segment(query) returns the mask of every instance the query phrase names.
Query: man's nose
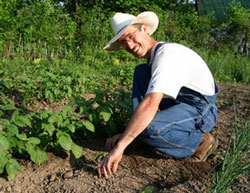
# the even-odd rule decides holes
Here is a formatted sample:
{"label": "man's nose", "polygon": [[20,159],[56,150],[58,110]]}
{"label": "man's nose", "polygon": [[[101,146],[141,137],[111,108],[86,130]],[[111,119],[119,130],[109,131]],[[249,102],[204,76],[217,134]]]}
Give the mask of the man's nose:
{"label": "man's nose", "polygon": [[131,51],[134,47],[134,43],[131,41],[127,41],[127,46]]}

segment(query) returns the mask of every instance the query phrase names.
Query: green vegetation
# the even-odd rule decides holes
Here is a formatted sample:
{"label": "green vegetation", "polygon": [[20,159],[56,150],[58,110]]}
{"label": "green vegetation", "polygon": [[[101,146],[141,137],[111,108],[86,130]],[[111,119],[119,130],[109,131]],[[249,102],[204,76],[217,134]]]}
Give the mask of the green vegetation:
{"label": "green vegetation", "polygon": [[229,187],[233,190],[240,186],[244,186],[244,184],[239,184],[241,183],[237,182],[237,177],[244,174],[248,176],[250,168],[250,163],[248,159],[246,157],[249,152],[250,147],[249,143],[250,133],[250,121],[247,121],[243,127],[242,129],[242,125],[236,125],[234,130],[229,141],[228,147],[224,158],[220,167],[217,172],[215,172],[213,176],[212,183],[213,184],[210,190],[210,192],[216,193],[219,192],[227,192],[227,191]]}
{"label": "green vegetation", "polygon": [[144,190],[140,190],[139,193],[153,193],[154,187],[152,186],[147,186],[147,188],[146,186]]}
{"label": "green vegetation", "polygon": [[[75,133],[77,132],[83,137],[110,136],[121,131],[128,119],[130,108],[129,104],[130,100],[129,94],[122,90],[117,90],[113,92],[96,90],[96,97],[87,101],[82,97],[78,97],[72,100],[67,106],[63,108],[61,112],[55,112],[51,110],[45,110],[38,113],[31,112],[26,114],[20,109],[16,107],[13,101],[8,99],[2,92],[0,96],[0,152],[0,174],[6,171],[13,181],[17,172],[21,167],[13,155],[28,155],[33,162],[38,164],[46,161],[47,157],[46,151],[63,149],[67,151],[71,151],[76,158],[80,158],[82,155],[82,150],[80,146],[73,142],[73,139],[76,138]],[[95,103],[97,107],[93,107]]]}
{"label": "green vegetation", "polygon": [[[246,122],[242,123],[235,121],[235,125],[234,130],[232,130],[225,154],[226,155],[222,157],[222,161],[217,164],[207,177],[208,179],[212,173],[212,183],[206,192],[215,193],[221,193],[228,192],[229,187],[233,191],[237,189],[238,187],[243,186],[247,186],[249,185],[239,183],[237,179],[240,175],[249,175],[250,163],[247,157],[249,153],[250,147],[249,143],[250,133],[250,122],[248,119]],[[204,186],[203,186],[200,192],[204,192]]]}
{"label": "green vegetation", "polygon": [[[17,157],[21,155],[29,158],[35,163],[41,163],[47,160],[47,150],[57,151],[61,149],[72,152],[76,158],[82,157],[82,149],[77,143],[77,134],[81,134],[83,138],[100,137],[109,136],[122,130],[130,115],[131,106],[130,101],[131,93],[126,90],[131,89],[134,66],[147,61],[141,61],[125,51],[115,52],[108,52],[101,50],[113,35],[110,25],[110,19],[114,13],[119,11],[132,13],[136,15],[142,11],[148,10],[155,11],[159,17],[160,25],[154,36],[156,40],[181,43],[196,50],[208,64],[217,81],[222,82],[239,82],[249,84],[250,80],[249,43],[250,39],[249,24],[250,12],[242,7],[239,3],[232,3],[226,13],[226,17],[221,21],[216,21],[213,15],[199,17],[193,5],[184,0],[180,1],[173,0],[167,1],[159,0],[155,1],[143,0],[120,0],[116,1],[104,0],[87,1],[49,0],[0,0],[0,141],[0,174],[6,173],[14,180],[17,172],[21,169]],[[237,169],[232,161],[238,162],[241,155],[237,155],[246,142],[244,136],[249,135],[249,131],[236,142],[242,146],[234,146],[232,150],[228,149],[221,172],[214,177],[214,183],[230,185],[231,181],[222,181],[224,174],[229,171],[236,177],[246,168],[241,165]],[[66,99],[70,100],[69,104],[59,112],[48,110],[37,112],[29,112],[25,109],[30,105],[40,102],[60,102]],[[87,100],[82,96],[87,93],[95,93],[94,98]],[[152,186],[150,186],[141,192],[153,192]],[[214,188],[220,190],[220,186]]]}

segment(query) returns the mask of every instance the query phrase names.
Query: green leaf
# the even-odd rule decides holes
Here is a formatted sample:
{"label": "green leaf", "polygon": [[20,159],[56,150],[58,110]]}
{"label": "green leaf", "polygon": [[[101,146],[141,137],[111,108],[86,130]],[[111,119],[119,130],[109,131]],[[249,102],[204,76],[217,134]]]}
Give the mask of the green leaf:
{"label": "green leaf", "polygon": [[7,165],[8,160],[6,156],[6,153],[4,151],[0,151],[0,174],[4,172],[3,171],[5,167],[6,163]]}
{"label": "green leaf", "polygon": [[83,95],[86,91],[85,87],[82,86],[81,88],[81,92]]}
{"label": "green leaf", "polygon": [[139,193],[153,193],[154,187],[152,186],[147,186],[144,190],[140,190]]}
{"label": "green leaf", "polygon": [[9,145],[10,145],[8,140],[5,136],[1,136],[0,134],[0,151],[3,150],[1,151],[5,151],[9,149]]}
{"label": "green leaf", "polygon": [[83,154],[82,148],[76,144],[74,143],[72,143],[72,149],[71,147],[72,152],[76,159],[79,159]]}
{"label": "green leaf", "polygon": [[61,126],[65,126],[63,124],[63,120],[62,115],[58,115],[57,118],[58,118],[57,121],[59,127]]}
{"label": "green leaf", "polygon": [[70,151],[72,147],[72,142],[73,144],[71,137],[66,133],[64,133],[59,137],[58,142],[61,146],[62,148],[68,151]]}
{"label": "green leaf", "polygon": [[19,110],[17,110],[12,114],[11,119],[11,121],[15,121],[13,120],[17,119],[15,118],[19,116]]}
{"label": "green leaf", "polygon": [[11,149],[16,147],[17,145],[18,139],[16,137],[12,136],[8,136],[6,137],[9,143],[9,150],[11,150]]}
{"label": "green leaf", "polygon": [[46,91],[45,93],[45,97],[46,99],[50,99],[51,97],[52,96],[53,96],[51,92],[52,91]]}
{"label": "green leaf", "polygon": [[54,131],[55,131],[56,128],[55,127],[53,124],[43,124],[43,129],[44,127],[45,131],[47,131],[50,136],[52,136]]}
{"label": "green leaf", "polygon": [[18,151],[19,153],[23,153],[25,149],[24,142],[22,141],[18,141],[18,139],[16,143],[17,143]]}
{"label": "green leaf", "polygon": [[67,82],[70,83],[71,83],[72,79],[69,75],[66,79]]}
{"label": "green leaf", "polygon": [[17,135],[17,136],[20,140],[27,141],[28,139],[27,140],[27,135],[24,133],[20,134]]}
{"label": "green leaf", "polygon": [[51,116],[48,120],[49,123],[54,123],[58,121],[58,117],[57,114],[55,114]]}
{"label": "green leaf", "polygon": [[68,106],[66,106],[62,108],[62,112],[66,113],[65,114],[69,112],[72,112],[73,111],[72,107]]}
{"label": "green leaf", "polygon": [[154,189],[154,187],[152,186],[147,186],[144,191],[147,193],[152,193]]}
{"label": "green leaf", "polygon": [[6,119],[0,119],[0,123],[2,126],[6,126],[10,125],[10,121]]}
{"label": "green leaf", "polygon": [[15,181],[15,176],[16,178],[17,171],[21,170],[21,166],[19,164],[16,160],[11,158],[6,165],[6,170],[8,175],[10,176],[11,180]]}
{"label": "green leaf", "polygon": [[71,125],[68,126],[68,128],[73,134],[75,131],[75,126],[71,124]]}
{"label": "green leaf", "polygon": [[89,121],[83,121],[83,124],[86,128],[87,129],[92,132],[95,132],[95,128],[93,124]]}
{"label": "green leaf", "polygon": [[61,138],[59,137],[65,133],[60,130],[57,130],[57,131],[56,135],[57,139]]}
{"label": "green leaf", "polygon": [[15,124],[21,127],[29,126],[31,129],[31,126],[32,128],[31,123],[28,117],[26,116],[17,116],[14,121]]}
{"label": "green leaf", "polygon": [[103,118],[105,122],[109,121],[110,118],[112,114],[110,113],[112,112],[107,112],[104,111],[100,112],[100,113]]}
{"label": "green leaf", "polygon": [[31,157],[31,159],[34,163],[39,164],[45,162],[47,159],[47,153],[38,147],[34,145],[31,143],[27,143],[26,145],[26,149],[29,154]]}
{"label": "green leaf", "polygon": [[26,149],[27,151],[30,155],[31,156],[35,154],[35,146],[34,145],[30,143],[26,143]]}
{"label": "green leaf", "polygon": [[51,110],[45,110],[40,113],[40,114],[42,117],[43,118],[47,118],[49,115],[50,114],[54,111]]}
{"label": "green leaf", "polygon": [[8,105],[0,106],[0,108],[3,110],[15,110],[16,108],[14,104],[6,104]]}
{"label": "green leaf", "polygon": [[60,90],[57,89],[53,90],[53,91],[55,95],[59,95],[60,94]]}
{"label": "green leaf", "polygon": [[38,138],[34,137],[31,137],[27,140],[29,140],[29,142],[35,145],[41,144],[39,143],[42,141]]}
{"label": "green leaf", "polygon": [[70,97],[72,94],[72,90],[70,86],[67,86],[68,94]]}
{"label": "green leaf", "polygon": [[18,130],[17,126],[16,126],[12,124],[11,125],[7,127],[8,131],[15,135],[18,135],[19,134],[19,130]]}

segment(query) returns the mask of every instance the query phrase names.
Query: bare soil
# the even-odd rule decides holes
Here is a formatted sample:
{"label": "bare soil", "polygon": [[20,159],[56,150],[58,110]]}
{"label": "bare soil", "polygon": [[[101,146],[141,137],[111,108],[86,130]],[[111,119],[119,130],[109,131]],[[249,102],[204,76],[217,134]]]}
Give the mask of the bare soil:
{"label": "bare soil", "polygon": [[[213,133],[219,140],[219,146],[215,155],[210,156],[206,162],[200,163],[190,163],[184,160],[176,160],[153,149],[136,140],[128,147],[116,174],[108,180],[97,178],[97,166],[98,162],[97,157],[108,152],[104,147],[105,143],[105,139],[86,140],[79,140],[78,144],[82,146],[84,154],[81,158],[77,160],[70,154],[63,153],[56,155],[50,152],[46,163],[37,166],[28,160],[20,160],[22,163],[22,172],[19,172],[14,183],[5,176],[0,177],[0,193],[6,192],[17,193],[80,193],[102,193],[106,192],[115,193],[121,192],[128,193],[138,192],[148,186],[154,186],[154,192],[165,193],[182,192],[191,193],[200,192],[201,188],[206,177],[213,167],[220,162],[224,153],[236,119],[243,120],[249,118],[250,112],[250,85],[228,84],[220,84],[220,93],[218,97],[218,103],[219,114],[217,126],[213,129]],[[250,185],[250,176],[241,176],[236,180],[246,186],[236,188],[236,192],[250,192],[249,183]],[[53,104],[50,109],[57,110],[66,104]],[[205,192],[211,181],[210,179],[205,185]],[[249,155],[245,158],[249,161]],[[41,103],[39,109],[42,109]]]}

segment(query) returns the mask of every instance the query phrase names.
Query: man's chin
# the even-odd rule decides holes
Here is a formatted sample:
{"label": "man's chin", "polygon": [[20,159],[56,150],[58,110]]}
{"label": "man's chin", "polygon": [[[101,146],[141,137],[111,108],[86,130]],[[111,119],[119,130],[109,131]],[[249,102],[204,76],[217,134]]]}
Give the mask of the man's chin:
{"label": "man's chin", "polygon": [[145,56],[143,54],[139,52],[134,52],[136,53],[131,53],[138,58],[143,58]]}

